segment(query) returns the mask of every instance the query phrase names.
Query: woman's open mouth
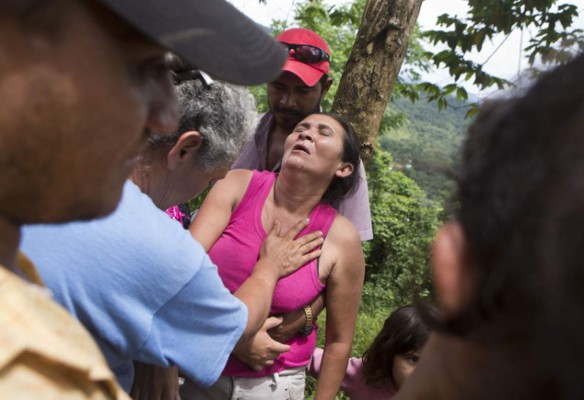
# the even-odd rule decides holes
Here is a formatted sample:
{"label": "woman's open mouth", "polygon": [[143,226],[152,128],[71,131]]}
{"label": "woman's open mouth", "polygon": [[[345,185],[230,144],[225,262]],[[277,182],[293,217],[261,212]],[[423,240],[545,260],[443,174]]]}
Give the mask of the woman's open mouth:
{"label": "woman's open mouth", "polygon": [[307,154],[310,154],[310,152],[307,147],[300,143],[297,144],[293,146],[292,151],[299,151],[303,152]]}

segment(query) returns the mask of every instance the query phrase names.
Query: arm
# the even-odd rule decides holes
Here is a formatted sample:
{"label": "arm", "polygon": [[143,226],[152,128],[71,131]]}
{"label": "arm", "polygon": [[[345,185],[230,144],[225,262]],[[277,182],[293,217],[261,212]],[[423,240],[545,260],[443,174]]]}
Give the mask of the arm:
{"label": "arm", "polygon": [[248,307],[248,323],[241,340],[251,341],[263,325],[269,314],[273,294],[277,281],[282,277],[286,276],[313,259],[321,255],[321,249],[311,251],[322,243],[322,232],[314,232],[297,239],[293,238],[308,224],[308,220],[300,222],[281,237],[279,221],[275,222],[274,226],[263,243],[259,258],[250,277],[240,287],[234,294]]}
{"label": "arm", "polygon": [[269,317],[266,321],[264,325],[255,335],[252,340],[244,341],[240,341],[233,350],[232,354],[256,371],[261,371],[264,367],[273,365],[276,358],[281,354],[289,350],[290,346],[274,340],[267,332],[275,326],[281,324],[282,319],[278,317]]}
{"label": "arm", "polygon": [[[282,343],[289,341],[292,337],[296,336],[304,326],[306,321],[306,315],[303,309],[293,311],[285,314],[279,315],[282,319],[282,323],[269,330],[269,335],[275,340]],[[311,308],[313,316],[313,320],[316,321],[317,317],[324,308],[325,306],[325,293],[323,290],[308,306]]]}
{"label": "arm", "polygon": [[178,372],[178,368],[174,366],[172,367],[164,368],[153,365],[144,364],[139,362],[134,362],[135,376],[130,395],[133,400],[175,400],[180,399],[179,393]]}
{"label": "arm", "polygon": [[331,272],[327,281],[327,311],[325,345],[315,399],[334,399],[339,389],[345,373],[351,349],[364,276],[364,259],[358,234],[352,224],[343,217],[337,217],[328,235],[323,252],[338,254]]}
{"label": "arm", "polygon": [[[307,220],[300,222],[286,233],[281,234],[279,222],[276,221],[264,242],[261,250],[259,259],[251,275],[233,295],[239,298],[248,308],[248,323],[240,341],[247,341],[249,345],[253,341],[255,333],[259,331],[268,316],[274,289],[278,279],[291,273],[301,266],[320,255],[320,249],[311,251],[322,243],[322,232],[314,232],[297,239],[293,239],[307,224]],[[219,237],[227,226],[231,217],[232,212],[243,196],[251,178],[253,172],[244,170],[235,170],[228,173],[225,179],[221,180],[212,188],[190,228],[191,234],[199,241],[207,252]]]}
{"label": "arm", "polygon": [[318,374],[319,376],[321,366],[323,353],[323,349],[317,347],[314,351],[309,364],[307,368],[307,374],[311,376],[316,379],[318,379]]}
{"label": "arm", "polygon": [[[273,365],[275,359],[281,354],[289,350],[290,346],[284,344],[299,333],[306,323],[306,313],[302,310],[297,310],[292,312],[268,318],[265,324],[256,334],[253,340],[239,343],[234,350],[233,353],[236,357],[247,364],[255,370],[258,371],[267,366]],[[313,313],[314,320],[316,320],[318,314],[324,309],[325,303],[325,298],[324,291],[309,304]]]}
{"label": "arm", "polygon": [[[306,323],[306,315],[303,309],[268,318],[265,324],[256,334],[252,340],[240,342],[236,347],[233,352],[236,357],[247,364],[255,370],[258,371],[267,366],[273,365],[275,359],[281,354],[289,350],[290,346],[284,344],[299,333]],[[309,304],[313,313],[314,321],[318,315],[324,309],[325,303],[325,298],[324,291]]]}
{"label": "arm", "polygon": [[245,170],[234,170],[227,173],[226,177],[220,180],[212,187],[191,224],[189,230],[195,239],[202,245],[207,253],[218,238],[219,238],[227,226],[230,220],[233,211],[242,198],[252,177],[252,172]]}

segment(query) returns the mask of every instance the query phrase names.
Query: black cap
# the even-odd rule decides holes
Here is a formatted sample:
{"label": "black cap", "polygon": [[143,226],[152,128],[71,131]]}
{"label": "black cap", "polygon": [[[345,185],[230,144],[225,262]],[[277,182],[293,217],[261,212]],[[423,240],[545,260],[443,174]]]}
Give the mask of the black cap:
{"label": "black cap", "polygon": [[224,0],[99,0],[105,5],[141,32],[187,60],[198,68],[217,78],[239,84],[252,85],[271,81],[278,76],[287,57],[286,51],[258,25]]}

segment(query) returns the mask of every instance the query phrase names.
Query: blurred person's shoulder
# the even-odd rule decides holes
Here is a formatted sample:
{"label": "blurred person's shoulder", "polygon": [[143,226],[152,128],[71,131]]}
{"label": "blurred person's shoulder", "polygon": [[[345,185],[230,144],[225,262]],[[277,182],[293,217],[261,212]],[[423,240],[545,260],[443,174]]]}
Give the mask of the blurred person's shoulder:
{"label": "blurred person's shoulder", "polygon": [[20,270],[35,283],[28,282],[4,268],[0,267],[0,330],[0,344],[2,351],[0,358],[0,393],[7,398],[16,399],[48,398],[71,399],[129,399],[117,383],[98,347],[82,325],[51,299],[50,292],[41,285],[33,265],[24,255],[19,254],[17,265]]}

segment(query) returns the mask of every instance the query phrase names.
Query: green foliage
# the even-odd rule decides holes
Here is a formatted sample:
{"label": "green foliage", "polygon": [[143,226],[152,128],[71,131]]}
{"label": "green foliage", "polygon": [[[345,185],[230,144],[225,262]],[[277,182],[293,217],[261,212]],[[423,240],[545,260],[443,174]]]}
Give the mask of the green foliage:
{"label": "green foliage", "polygon": [[210,184],[196,197],[192,199],[188,202],[190,211],[193,212],[199,209],[205,199],[211,188]]}
{"label": "green foliage", "polygon": [[[294,19],[296,25],[315,31],[325,39],[331,51],[331,75],[334,81],[329,93],[322,103],[325,110],[329,110],[336,93],[337,89],[361,22],[366,0],[355,0],[352,4],[328,6],[321,0],[305,0],[297,3],[295,10]],[[419,79],[421,72],[427,72],[431,69],[430,54],[425,51],[421,43],[422,33],[417,26],[413,33],[404,64],[394,90],[399,93],[410,93],[414,90],[419,90],[415,84]],[[282,31],[288,28],[285,21],[275,20],[272,25],[272,33],[275,37]]]}
{"label": "green foliage", "polygon": [[426,51],[422,45],[423,33],[420,29],[419,25],[416,24],[412,33],[404,62],[400,71],[396,85],[395,91],[401,92],[412,86],[413,83],[420,81],[420,74],[423,72],[430,72],[432,69],[431,58],[431,54]]}
{"label": "green foliage", "polygon": [[266,85],[260,85],[258,86],[254,86],[249,88],[250,92],[254,96],[256,104],[256,108],[258,113],[264,113],[268,111],[267,94],[267,89]]}
{"label": "green foliage", "polygon": [[[558,0],[468,0],[469,16],[465,18],[443,14],[437,18],[437,29],[421,32],[417,26],[412,36],[404,63],[394,89],[394,95],[406,97],[412,101],[418,100],[421,92],[427,94],[430,101],[434,101],[441,110],[452,104],[447,96],[454,93],[459,101],[468,99],[466,91],[461,85],[461,81],[470,81],[480,89],[495,87],[500,89],[513,84],[505,79],[487,73],[484,69],[485,62],[479,64],[468,59],[470,53],[482,50],[486,41],[492,41],[497,34],[508,35],[515,30],[534,32],[524,50],[535,76],[540,72],[533,64],[539,59],[545,64],[564,63],[569,61],[575,53],[584,51],[584,30],[573,25],[578,13],[577,5],[567,3],[558,4]],[[330,94],[324,101],[324,109],[329,109],[359,26],[366,0],[357,0],[351,5],[328,6],[321,0],[305,0],[297,3],[295,11],[295,23],[320,33],[330,45],[332,56],[332,75],[335,81]],[[421,73],[430,71],[436,67],[445,67],[456,82],[443,87],[429,82],[420,82]],[[447,46],[444,50],[434,53],[425,51],[422,40]],[[465,104],[466,118],[475,115],[478,109],[478,101]],[[284,21],[274,21],[273,28],[277,34],[287,27]]]}
{"label": "green foliage", "polygon": [[429,258],[429,246],[440,221],[441,208],[426,198],[425,194],[415,182],[400,172],[392,170],[393,160],[389,153],[382,151],[376,151],[367,170],[369,186],[374,239],[364,245],[366,257],[366,282],[362,304],[364,308],[374,310],[380,308],[390,309],[397,305],[409,303],[416,297],[427,298],[431,293]]}
{"label": "green foliage", "polygon": [[[444,28],[427,31],[423,34],[431,43],[445,45],[446,49],[430,56],[437,67],[446,67],[457,83],[448,86],[457,89],[461,88],[457,82],[462,79],[467,81],[471,80],[480,90],[495,86],[500,89],[511,84],[508,80],[486,73],[483,69],[485,63],[476,63],[467,59],[468,55],[474,51],[480,52],[486,40],[492,41],[497,34],[508,35],[515,30],[527,30],[535,33],[529,40],[528,44],[523,50],[531,66],[539,59],[545,64],[566,63],[577,53],[584,50],[584,30],[572,26],[579,13],[576,5],[566,3],[558,5],[558,0],[468,0],[469,16],[465,18],[444,14],[438,17],[437,26]],[[429,93],[439,101],[439,105],[443,107],[449,104],[444,99],[441,104],[439,100],[448,95],[450,90],[447,86],[437,91],[433,87]],[[476,104],[467,114],[472,115],[476,113]],[[459,99],[465,96],[461,93],[457,93]]]}
{"label": "green foliage", "polygon": [[448,174],[453,168],[465,134],[468,122],[465,118],[465,102],[460,102],[450,96],[451,107],[440,111],[434,106],[426,101],[422,101],[414,103],[402,98],[394,99],[386,111],[385,116],[398,115],[402,117],[399,124],[389,125],[383,127],[378,138],[380,148],[393,154],[396,165],[396,169],[400,169],[407,176],[415,180],[418,185],[424,190],[429,198],[442,204],[450,200],[454,189],[454,183]]}
{"label": "green foliage", "polygon": [[[386,318],[395,308],[410,303],[416,297],[427,298],[432,295],[430,279],[428,249],[439,222],[440,208],[426,198],[425,194],[416,183],[398,171],[391,170],[394,161],[388,152],[376,151],[368,168],[368,178],[374,234],[374,239],[364,244],[366,259],[366,279],[364,284],[360,310],[357,319],[352,353],[352,357],[361,357],[381,328]],[[317,346],[324,347],[324,327],[326,323],[326,310],[318,317],[318,333]],[[313,398],[317,380],[308,377],[305,398],[309,399]],[[337,395],[336,399],[347,399],[342,392]]]}

